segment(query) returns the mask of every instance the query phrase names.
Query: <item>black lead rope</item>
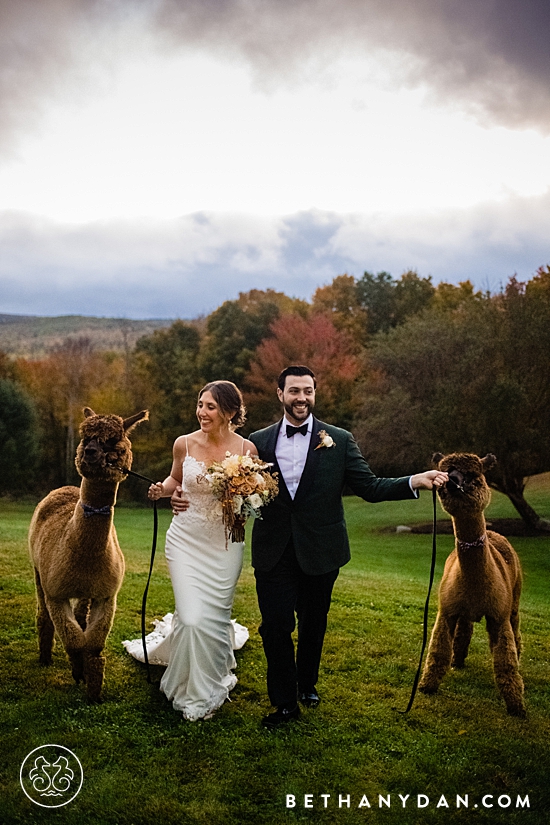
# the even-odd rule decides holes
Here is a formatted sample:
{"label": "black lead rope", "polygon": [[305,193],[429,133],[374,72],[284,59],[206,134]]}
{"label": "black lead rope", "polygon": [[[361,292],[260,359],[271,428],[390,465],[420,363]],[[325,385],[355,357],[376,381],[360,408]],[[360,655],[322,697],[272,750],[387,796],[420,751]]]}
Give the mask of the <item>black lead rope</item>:
{"label": "black lead rope", "polygon": [[[398,712],[404,715],[410,711],[413,705],[420,677],[423,658],[427,642],[428,630],[428,624],[429,602],[435,574],[436,556],[436,488],[432,487],[433,513],[432,542],[432,551],[430,575],[427,595],[425,603],[423,625],[423,639],[419,662],[410,698],[406,709]],[[146,644],[146,629],[145,622],[147,597],[153,569],[158,535],[158,512],[156,499],[154,503],[154,524],[149,572],[142,600],[141,617],[141,634],[144,657],[147,671],[147,683],[152,683]],[[152,484],[157,483],[152,480],[131,470],[119,467],[109,462],[110,466],[125,474],[139,478]]]}
{"label": "black lead rope", "polygon": [[422,663],[427,641],[428,631],[428,616],[431,591],[434,579],[436,560],[436,503],[437,499],[436,492],[436,488],[432,486],[433,512],[432,543],[432,553],[430,575],[428,591],[425,603],[423,626],[423,639],[419,662],[410,698],[406,710],[397,712],[403,714],[407,714],[412,708],[418,685],[420,678]]}
{"label": "black lead rope", "polygon": [[143,595],[141,613],[141,634],[144,657],[147,673],[147,681],[150,685],[152,682],[146,644],[146,608],[148,591],[153,569],[156,549],[158,530],[158,515],[157,502],[155,499],[153,512],[154,518],[153,534],[150,563],[149,572],[145,589]]}
{"label": "black lead rope", "polygon": [[[148,591],[152,575],[156,550],[158,531],[158,516],[157,501],[153,500],[154,507],[153,511],[154,519],[150,564],[148,577],[142,600],[141,617],[141,634],[144,657],[147,673],[147,683],[152,683],[145,638],[146,638],[146,607]],[[119,467],[111,462],[106,462],[112,467],[125,474],[139,478],[152,484],[157,483],[152,480],[129,469]]]}

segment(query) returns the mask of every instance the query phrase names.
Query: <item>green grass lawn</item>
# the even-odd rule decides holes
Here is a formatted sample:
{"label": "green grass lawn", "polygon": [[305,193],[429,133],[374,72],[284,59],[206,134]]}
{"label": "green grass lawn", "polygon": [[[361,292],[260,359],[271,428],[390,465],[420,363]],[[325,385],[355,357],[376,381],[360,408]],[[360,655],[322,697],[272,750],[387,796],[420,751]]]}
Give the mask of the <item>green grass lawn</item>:
{"label": "green grass lawn", "polygon": [[[250,628],[251,638],[237,655],[239,683],[228,701],[210,722],[185,723],[155,687],[146,682],[144,667],[125,654],[120,642],[139,635],[141,598],[148,567],[152,515],[149,509],[118,507],[115,519],[128,565],[113,629],[108,641],[104,704],[88,705],[82,686],[74,685],[64,652],[58,643],[50,669],[38,665],[33,577],[25,543],[32,505],[0,502],[1,710],[0,823],[77,823],[81,825],[279,824],[299,822],[416,824],[445,823],[548,823],[550,815],[550,633],[550,609],[547,598],[550,569],[550,541],[545,538],[512,539],[526,571],[522,608],[523,651],[521,669],[526,687],[527,721],[509,717],[495,687],[484,626],[477,625],[466,670],[449,674],[436,697],[418,695],[410,715],[404,716],[420,652],[423,612],[430,564],[431,536],[383,531],[390,526],[431,520],[431,497],[425,492],[420,501],[367,505],[351,497],[345,503],[354,559],[342,571],[335,587],[319,687],[323,702],[317,710],[305,711],[300,722],[273,733],[260,728],[260,719],[270,709],[265,690],[265,663],[258,633],[259,616],[248,552],[236,595],[234,617]],[[19,768],[31,749],[49,743],[64,745],[78,756],[84,768],[84,784],[78,797],[64,808],[45,810],[26,799],[19,784]],[[147,604],[149,622],[173,609],[173,598],[162,551],[163,537]],[[547,477],[532,484],[528,498],[542,514],[550,518],[550,487]],[[507,500],[496,494],[488,515],[512,518],[515,514]],[[437,582],[453,537],[439,536]],[[162,534],[169,524],[169,512],[161,511]],[[468,797],[468,809],[457,807],[457,796]],[[436,614],[436,592],[431,601],[431,625]],[[295,797],[295,808],[286,808],[287,794]],[[516,807],[528,794],[530,808]],[[157,681],[163,669],[152,668]]]}

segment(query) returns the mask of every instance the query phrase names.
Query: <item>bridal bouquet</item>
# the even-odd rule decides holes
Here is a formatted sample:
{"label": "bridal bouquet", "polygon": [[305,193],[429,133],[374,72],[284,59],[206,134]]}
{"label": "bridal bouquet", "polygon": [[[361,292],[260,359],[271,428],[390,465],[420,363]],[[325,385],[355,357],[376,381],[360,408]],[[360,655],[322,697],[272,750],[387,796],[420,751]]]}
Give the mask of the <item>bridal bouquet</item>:
{"label": "bridal bouquet", "polygon": [[226,541],[240,542],[244,541],[244,528],[248,517],[261,518],[260,509],[275,498],[278,493],[278,483],[276,474],[272,474],[267,470],[272,465],[261,461],[257,456],[231,454],[227,452],[224,461],[214,462],[207,470],[213,495],[222,505],[222,518],[225,529]]}

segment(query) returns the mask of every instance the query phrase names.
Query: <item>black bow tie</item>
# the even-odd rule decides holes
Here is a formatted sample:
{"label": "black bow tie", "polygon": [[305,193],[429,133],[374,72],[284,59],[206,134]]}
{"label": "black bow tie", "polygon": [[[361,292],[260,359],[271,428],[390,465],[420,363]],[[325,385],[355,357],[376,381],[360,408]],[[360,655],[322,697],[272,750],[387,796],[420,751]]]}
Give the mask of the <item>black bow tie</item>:
{"label": "black bow tie", "polygon": [[295,427],[291,425],[287,424],[286,427],[286,434],[288,438],[293,437],[296,433],[300,433],[304,436],[307,436],[308,427],[307,423],[299,427]]}

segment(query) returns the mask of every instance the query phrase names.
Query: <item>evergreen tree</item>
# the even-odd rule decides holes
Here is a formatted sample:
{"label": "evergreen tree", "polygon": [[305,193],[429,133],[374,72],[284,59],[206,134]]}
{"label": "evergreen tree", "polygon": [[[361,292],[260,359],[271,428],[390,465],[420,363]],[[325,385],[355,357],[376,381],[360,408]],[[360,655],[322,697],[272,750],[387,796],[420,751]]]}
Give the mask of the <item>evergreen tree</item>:
{"label": "evergreen tree", "polygon": [[39,450],[39,442],[37,426],[37,417],[34,405],[28,395],[11,379],[0,379],[0,491],[8,493],[34,490],[36,483],[35,471]]}

